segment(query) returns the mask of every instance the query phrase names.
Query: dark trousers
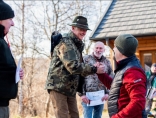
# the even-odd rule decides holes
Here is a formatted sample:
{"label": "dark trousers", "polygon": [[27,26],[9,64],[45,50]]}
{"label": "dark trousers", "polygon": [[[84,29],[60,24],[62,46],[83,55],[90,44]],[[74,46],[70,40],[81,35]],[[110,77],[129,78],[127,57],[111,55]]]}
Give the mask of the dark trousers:
{"label": "dark trousers", "polygon": [[0,107],[0,118],[9,118],[9,107],[8,106],[6,107]]}

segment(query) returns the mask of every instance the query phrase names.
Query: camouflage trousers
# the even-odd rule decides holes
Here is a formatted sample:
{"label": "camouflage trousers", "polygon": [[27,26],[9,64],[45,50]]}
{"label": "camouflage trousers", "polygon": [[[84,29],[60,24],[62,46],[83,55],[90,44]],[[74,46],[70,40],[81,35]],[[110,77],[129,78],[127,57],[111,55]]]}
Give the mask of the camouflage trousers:
{"label": "camouflage trousers", "polygon": [[50,94],[50,98],[51,98],[54,111],[55,115],[56,118],[79,118],[79,115],[77,105],[76,97],[72,97],[66,96],[62,94],[55,91],[51,91]]}
{"label": "camouflage trousers", "polygon": [[0,107],[0,118],[9,118],[9,107],[8,106],[6,107]]}

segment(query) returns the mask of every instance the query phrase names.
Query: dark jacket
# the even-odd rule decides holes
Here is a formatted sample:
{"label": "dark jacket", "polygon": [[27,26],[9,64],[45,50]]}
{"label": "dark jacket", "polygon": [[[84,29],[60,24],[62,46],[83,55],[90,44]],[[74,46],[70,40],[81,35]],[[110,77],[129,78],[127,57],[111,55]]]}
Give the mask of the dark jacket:
{"label": "dark jacket", "polygon": [[15,98],[17,94],[17,83],[16,85],[15,81],[16,65],[13,57],[11,53],[10,49],[8,45],[4,39],[4,26],[0,25],[0,106],[8,106],[9,104],[9,100]]}

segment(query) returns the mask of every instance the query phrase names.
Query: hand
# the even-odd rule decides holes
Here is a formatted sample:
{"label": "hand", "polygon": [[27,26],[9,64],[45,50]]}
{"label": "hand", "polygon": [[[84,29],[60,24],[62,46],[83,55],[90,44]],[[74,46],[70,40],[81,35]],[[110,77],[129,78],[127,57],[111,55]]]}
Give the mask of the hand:
{"label": "hand", "polygon": [[90,102],[90,100],[84,95],[80,97],[82,98],[81,99],[84,103],[89,104]]}
{"label": "hand", "polygon": [[24,73],[23,69],[20,69],[19,75],[21,80],[22,78],[23,80],[24,74]]}
{"label": "hand", "polygon": [[105,94],[104,97],[103,96],[101,100],[103,101],[106,100],[104,101],[108,100],[108,96],[109,98],[108,94]]}
{"label": "hand", "polygon": [[100,65],[99,61],[98,63],[97,61],[94,65],[95,67],[99,67]]}
{"label": "hand", "polygon": [[99,67],[97,67],[97,72],[95,73],[101,74],[105,72],[104,69],[104,65],[99,65]]}

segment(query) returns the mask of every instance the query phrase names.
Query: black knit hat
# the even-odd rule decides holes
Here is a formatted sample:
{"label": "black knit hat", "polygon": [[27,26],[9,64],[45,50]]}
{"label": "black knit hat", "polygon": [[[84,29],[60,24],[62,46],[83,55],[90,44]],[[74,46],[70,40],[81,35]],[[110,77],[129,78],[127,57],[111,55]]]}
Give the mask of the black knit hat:
{"label": "black knit hat", "polygon": [[117,48],[121,53],[127,57],[134,55],[136,51],[136,49],[138,45],[138,41],[135,37],[130,34],[124,34],[120,35],[116,38],[114,43]]}
{"label": "black knit hat", "polygon": [[88,30],[90,30],[88,27],[88,25],[87,18],[86,18],[82,16],[76,16],[72,23],[73,24],[69,24],[70,26],[74,26],[80,28]]}
{"label": "black knit hat", "polygon": [[9,19],[14,17],[14,12],[11,7],[2,0],[0,0],[0,20],[4,20]]}

